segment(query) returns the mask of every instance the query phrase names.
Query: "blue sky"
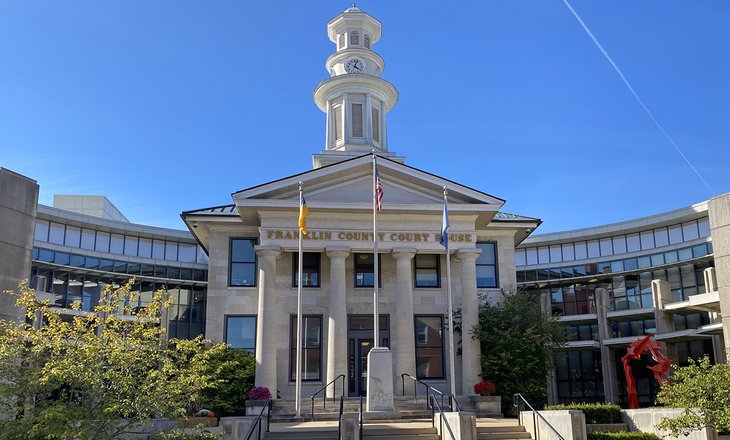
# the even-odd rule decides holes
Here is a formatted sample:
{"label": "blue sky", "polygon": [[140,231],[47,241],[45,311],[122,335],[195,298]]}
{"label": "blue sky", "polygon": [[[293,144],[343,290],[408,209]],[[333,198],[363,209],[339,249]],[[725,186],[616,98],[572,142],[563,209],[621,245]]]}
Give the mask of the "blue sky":
{"label": "blue sky", "polygon": [[[577,228],[625,220],[687,206],[730,190],[730,1],[621,0],[571,0],[572,5],[662,125],[712,188],[707,188],[657,128],[561,0],[452,2],[369,0],[357,4],[383,23],[383,38],[372,48],[386,60],[384,77],[400,91],[400,102],[388,116],[389,149],[407,157],[406,163],[508,200],[503,210],[544,219],[539,233]],[[234,191],[310,169],[312,154],[323,149],[325,119],[312,100],[313,87],[328,76],[323,64],[335,47],[326,37],[326,22],[350,5],[339,1],[63,1],[9,0],[0,3],[0,165],[36,179],[41,186],[40,203],[51,204],[53,193],[105,194],[134,222],[182,229],[180,211],[230,203]]]}

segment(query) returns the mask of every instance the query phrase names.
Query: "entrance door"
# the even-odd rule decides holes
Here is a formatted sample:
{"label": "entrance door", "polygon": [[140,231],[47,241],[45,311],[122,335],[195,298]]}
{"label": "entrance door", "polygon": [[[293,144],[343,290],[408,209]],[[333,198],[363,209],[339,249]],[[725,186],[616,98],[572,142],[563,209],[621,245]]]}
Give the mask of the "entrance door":
{"label": "entrance door", "polygon": [[[351,315],[348,320],[349,324],[348,337],[348,396],[366,396],[367,380],[367,355],[374,346],[373,339],[372,316],[358,315]],[[379,333],[381,341],[380,347],[389,347],[389,329],[387,315],[381,315],[380,320],[380,329]]]}

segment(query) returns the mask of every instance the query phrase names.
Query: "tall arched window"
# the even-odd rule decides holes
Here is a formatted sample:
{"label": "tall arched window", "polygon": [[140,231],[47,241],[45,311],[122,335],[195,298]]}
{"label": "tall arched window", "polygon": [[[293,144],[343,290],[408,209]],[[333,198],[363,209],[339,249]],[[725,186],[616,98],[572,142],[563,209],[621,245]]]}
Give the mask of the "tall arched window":
{"label": "tall arched window", "polygon": [[359,33],[356,31],[352,31],[350,34],[350,46],[357,46],[360,44],[359,41]]}

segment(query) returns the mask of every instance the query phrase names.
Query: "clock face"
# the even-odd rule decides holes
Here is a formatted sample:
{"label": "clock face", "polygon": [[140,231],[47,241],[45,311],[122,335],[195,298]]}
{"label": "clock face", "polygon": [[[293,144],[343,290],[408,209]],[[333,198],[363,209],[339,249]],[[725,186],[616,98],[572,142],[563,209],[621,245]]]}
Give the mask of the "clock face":
{"label": "clock face", "polygon": [[349,73],[360,73],[364,72],[364,63],[360,60],[356,58],[353,58],[348,61],[345,66],[345,70]]}

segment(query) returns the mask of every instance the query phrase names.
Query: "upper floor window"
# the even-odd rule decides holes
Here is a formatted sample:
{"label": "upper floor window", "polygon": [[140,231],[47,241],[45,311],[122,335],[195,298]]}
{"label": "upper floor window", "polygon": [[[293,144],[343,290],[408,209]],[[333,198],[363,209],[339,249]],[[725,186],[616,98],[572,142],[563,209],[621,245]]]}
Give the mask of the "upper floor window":
{"label": "upper floor window", "polygon": [[380,142],[380,110],[374,106],[371,109],[373,141]]}
{"label": "upper floor window", "polygon": [[415,287],[440,287],[440,280],[439,276],[440,270],[439,259],[439,255],[435,254],[416,254],[414,259],[415,269]]}
{"label": "upper floor window", "polygon": [[246,350],[252,354],[255,354],[256,330],[256,316],[227,316],[225,318],[225,342],[229,344],[233,348],[237,348]]}
{"label": "upper floor window", "polygon": [[[359,253],[354,255],[355,263],[355,287],[374,287],[374,258],[372,253],[368,254],[364,253]],[[380,268],[383,266],[380,264],[381,258],[379,258],[379,263],[378,270],[380,276]],[[383,286],[379,275],[379,286]]]}
{"label": "upper floor window", "polygon": [[338,105],[333,107],[334,119],[334,140],[338,141],[343,139],[343,131],[342,106]]}
{"label": "upper floor window", "polygon": [[[320,271],[320,253],[314,252],[303,252],[303,270],[302,274],[303,282],[302,287],[319,287],[320,285],[319,277]],[[292,279],[292,287],[298,287],[298,253],[292,253],[293,257],[292,262],[293,262]]]}
{"label": "upper floor window", "polygon": [[352,108],[351,116],[352,124],[352,137],[362,138],[364,136],[363,131],[363,103],[353,103],[351,108]]}
{"label": "upper floor window", "polygon": [[481,242],[477,244],[477,248],[483,251],[476,261],[477,287],[488,288],[494,288],[498,286],[497,277],[496,242]]}
{"label": "upper floor window", "polygon": [[254,248],[256,241],[255,239],[239,238],[232,238],[230,246],[230,257],[229,278],[230,286],[256,286],[256,256]]}
{"label": "upper floor window", "polygon": [[370,35],[368,34],[364,34],[364,47],[367,47],[365,48],[369,49],[371,48],[370,39]]}
{"label": "upper floor window", "polygon": [[352,31],[350,34],[350,46],[356,46],[360,45],[359,38],[359,32],[355,31]]}

